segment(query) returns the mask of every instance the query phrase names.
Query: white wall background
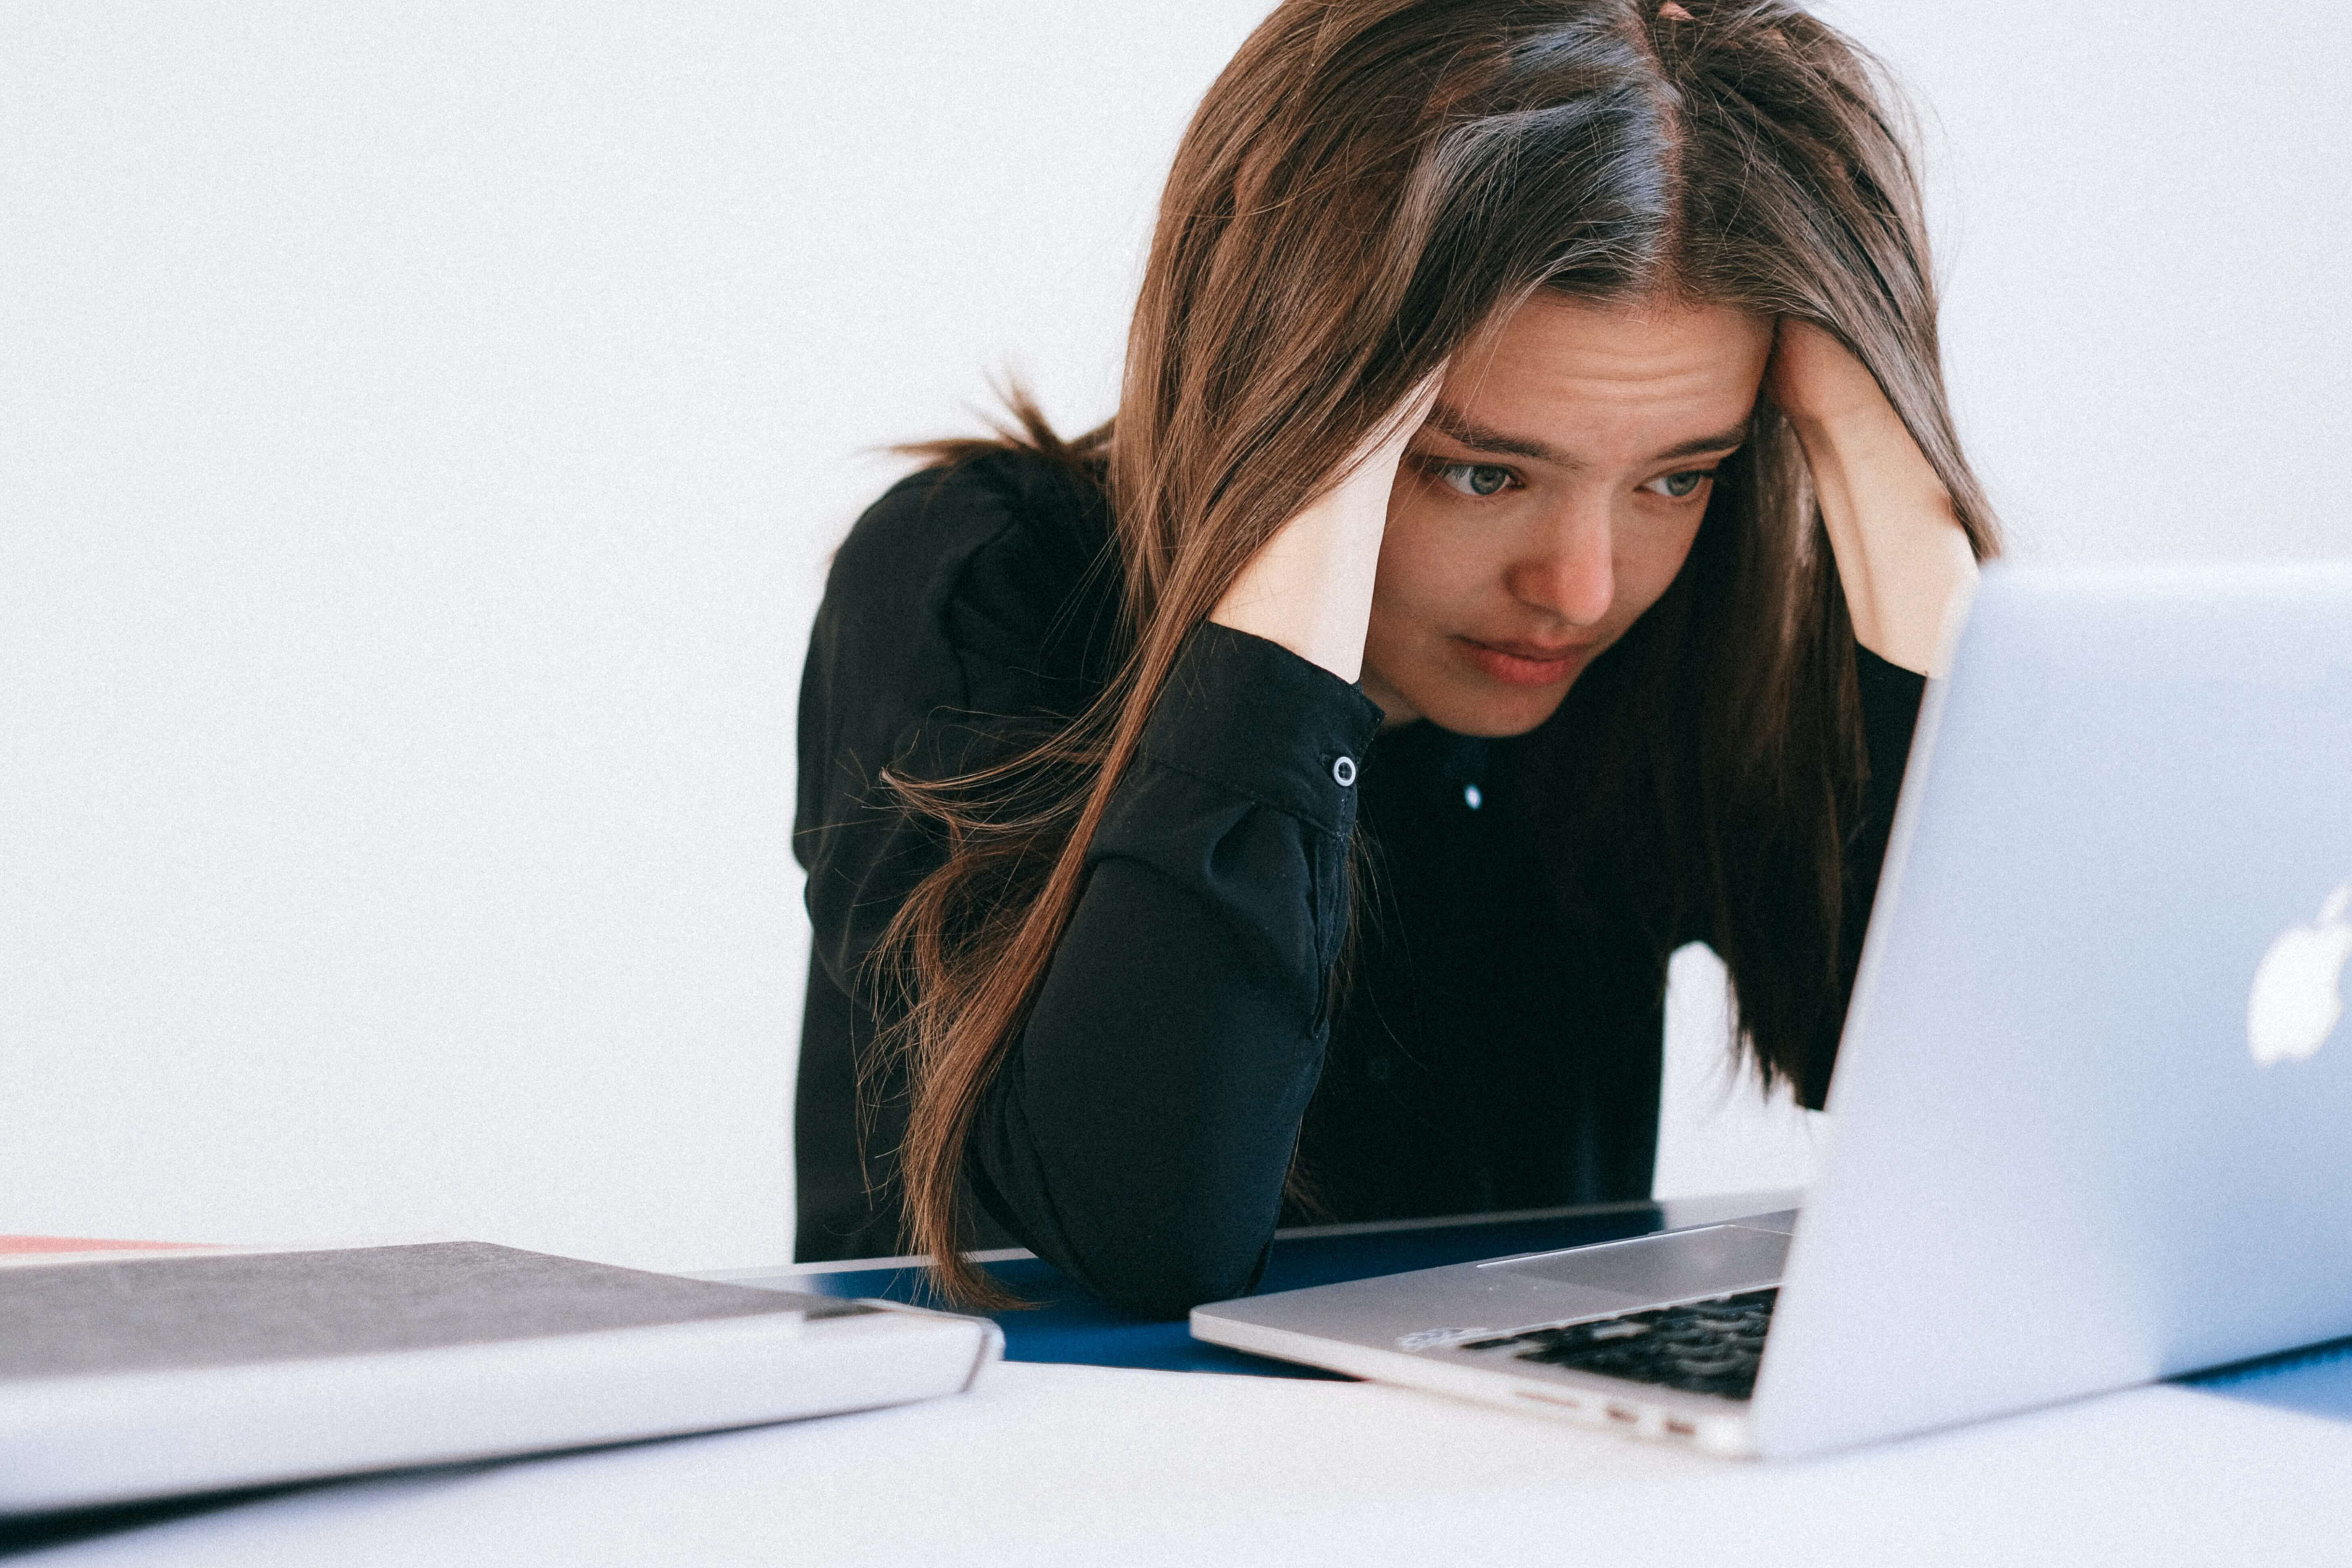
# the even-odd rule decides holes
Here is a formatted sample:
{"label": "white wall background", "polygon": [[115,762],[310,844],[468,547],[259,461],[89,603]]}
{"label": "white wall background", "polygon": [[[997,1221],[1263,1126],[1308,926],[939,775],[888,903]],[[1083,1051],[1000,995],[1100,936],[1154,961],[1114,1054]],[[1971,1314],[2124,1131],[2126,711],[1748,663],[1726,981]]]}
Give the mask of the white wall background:
{"label": "white wall background", "polygon": [[[1016,369],[1072,426],[1108,412],[1129,292],[1158,182],[1190,107],[1262,9],[1262,0],[717,4],[296,5],[8,0],[0,10],[0,1229],[236,1239],[448,1230],[660,1268],[779,1259],[789,1248],[788,1106],[804,940],[788,840],[796,663],[827,551],[891,470],[876,444],[967,426],[992,370]],[[1925,102],[1962,426],[2024,555],[2340,553],[2334,458],[2349,425],[2344,187],[2352,16],[2319,0],[2109,11],[2008,0],[1950,7],[1849,0],[1829,13],[1889,56]],[[1722,1070],[1718,970],[1690,953],[1678,962],[1662,1192],[1764,1185],[1810,1170],[1815,1133]]]}

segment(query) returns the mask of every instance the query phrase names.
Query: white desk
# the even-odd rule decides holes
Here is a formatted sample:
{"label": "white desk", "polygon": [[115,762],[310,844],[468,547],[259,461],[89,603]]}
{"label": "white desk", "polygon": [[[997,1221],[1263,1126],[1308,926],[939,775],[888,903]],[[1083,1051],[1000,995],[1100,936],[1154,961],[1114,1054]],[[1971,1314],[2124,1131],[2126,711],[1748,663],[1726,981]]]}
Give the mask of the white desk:
{"label": "white desk", "polygon": [[31,1563],[216,1568],[553,1565],[1020,1564],[1439,1564],[1467,1560],[1603,1564],[1979,1564],[2257,1565],[2352,1563],[2352,1423],[2174,1386],[2147,1389],[1822,1461],[1778,1467],[1727,1462],[1382,1386],[1055,1365],[1006,1364],[965,1397],[877,1413],[568,1457],[334,1486],[41,1552]]}

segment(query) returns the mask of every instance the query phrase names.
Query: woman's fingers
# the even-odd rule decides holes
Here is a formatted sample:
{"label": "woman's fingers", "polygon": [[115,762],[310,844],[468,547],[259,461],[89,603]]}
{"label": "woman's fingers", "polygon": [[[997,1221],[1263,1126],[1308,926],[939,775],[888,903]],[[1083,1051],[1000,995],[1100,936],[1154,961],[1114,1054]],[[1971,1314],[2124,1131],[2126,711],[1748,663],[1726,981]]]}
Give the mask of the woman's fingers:
{"label": "woman's fingers", "polygon": [[1401,401],[1382,427],[1383,447],[1400,457],[1407,444],[1426,422],[1435,404],[1444,378],[1446,366],[1443,363],[1426,376]]}
{"label": "woman's fingers", "polygon": [[1444,376],[1444,367],[1442,363],[1405,395],[1361,441],[1342,467],[1340,483],[1347,484],[1361,479],[1368,481],[1376,473],[1391,477],[1412,438],[1424,424],[1434,405]]}
{"label": "woman's fingers", "polygon": [[1868,368],[1833,334],[1807,321],[1785,316],[1779,321],[1774,349],[1767,372],[1766,390],[1776,407],[1799,425],[1829,425],[1891,406]]}
{"label": "woman's fingers", "polygon": [[1448,367],[1442,362],[1407,394],[1391,417],[1393,438],[1400,447],[1425,423],[1437,399]]}

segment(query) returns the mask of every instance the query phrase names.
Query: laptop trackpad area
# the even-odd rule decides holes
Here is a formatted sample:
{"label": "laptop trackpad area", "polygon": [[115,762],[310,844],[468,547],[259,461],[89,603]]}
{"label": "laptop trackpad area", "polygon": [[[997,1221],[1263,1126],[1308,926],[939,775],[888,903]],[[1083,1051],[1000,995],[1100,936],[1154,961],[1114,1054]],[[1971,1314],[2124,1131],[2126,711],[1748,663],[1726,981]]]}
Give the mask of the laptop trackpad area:
{"label": "laptop trackpad area", "polygon": [[1778,1231],[1726,1224],[1588,1247],[1483,1266],[1551,1281],[1622,1292],[1658,1303],[1736,1292],[1779,1283],[1791,1237]]}

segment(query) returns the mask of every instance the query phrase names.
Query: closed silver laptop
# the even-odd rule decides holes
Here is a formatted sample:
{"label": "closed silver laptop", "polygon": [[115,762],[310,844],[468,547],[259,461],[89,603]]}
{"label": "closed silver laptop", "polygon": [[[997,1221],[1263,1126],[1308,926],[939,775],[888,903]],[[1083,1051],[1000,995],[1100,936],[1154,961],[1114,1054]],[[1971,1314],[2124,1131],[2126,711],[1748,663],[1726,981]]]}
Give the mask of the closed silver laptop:
{"label": "closed silver laptop", "polygon": [[2122,568],[1995,566],[1988,571],[1947,680],[1930,682],[1830,1098],[1836,1139],[1805,1207],[1643,1238],[1220,1303],[1192,1313],[1196,1337],[1248,1351],[1741,1455],[1795,1456],[1962,1423],[2352,1334],[2352,1027],[2342,1026],[2340,981],[2352,933],[2352,563]]}

